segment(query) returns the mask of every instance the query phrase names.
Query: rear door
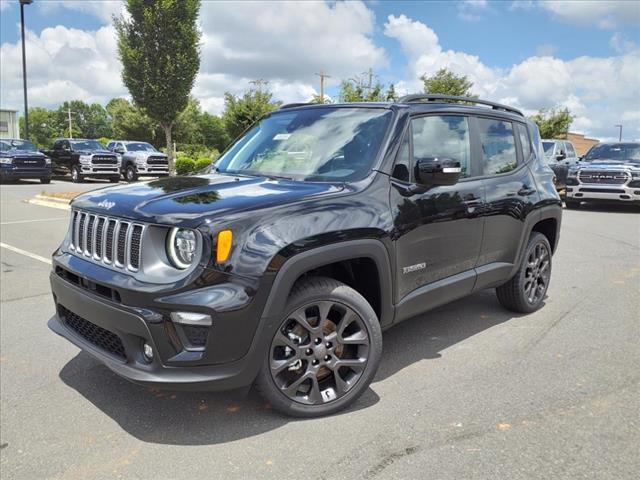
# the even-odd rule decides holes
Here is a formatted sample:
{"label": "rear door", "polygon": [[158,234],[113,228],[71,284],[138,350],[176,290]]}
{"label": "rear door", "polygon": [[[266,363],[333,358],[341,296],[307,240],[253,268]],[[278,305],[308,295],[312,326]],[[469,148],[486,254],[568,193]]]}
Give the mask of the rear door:
{"label": "rear door", "polygon": [[484,230],[477,271],[479,275],[477,288],[483,288],[494,280],[502,278],[515,264],[520,245],[523,240],[524,223],[527,216],[532,210],[538,196],[533,177],[525,161],[523,145],[528,156],[532,154],[531,142],[525,125],[501,118],[479,117],[474,120],[481,153],[482,172],[485,189]]}

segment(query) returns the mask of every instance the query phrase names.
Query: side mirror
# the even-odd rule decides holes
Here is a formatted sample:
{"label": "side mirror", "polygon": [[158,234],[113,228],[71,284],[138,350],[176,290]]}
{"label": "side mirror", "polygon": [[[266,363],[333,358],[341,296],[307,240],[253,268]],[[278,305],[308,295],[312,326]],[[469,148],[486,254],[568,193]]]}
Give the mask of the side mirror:
{"label": "side mirror", "polygon": [[425,158],[418,158],[416,162],[415,171],[415,176],[417,183],[424,185],[430,185],[434,186],[445,185],[453,185],[458,182],[462,169],[459,161],[450,158],[442,157],[429,157]]}
{"label": "side mirror", "polygon": [[565,153],[561,151],[557,156],[556,154],[556,160],[561,161],[559,160],[564,160],[566,158],[566,154]]}
{"label": "side mirror", "polygon": [[118,147],[113,150],[114,152],[119,154],[123,154],[125,153],[125,149],[122,147]]}
{"label": "side mirror", "polygon": [[579,157],[578,156],[578,161],[583,161],[584,157],[584,155],[583,155]]}

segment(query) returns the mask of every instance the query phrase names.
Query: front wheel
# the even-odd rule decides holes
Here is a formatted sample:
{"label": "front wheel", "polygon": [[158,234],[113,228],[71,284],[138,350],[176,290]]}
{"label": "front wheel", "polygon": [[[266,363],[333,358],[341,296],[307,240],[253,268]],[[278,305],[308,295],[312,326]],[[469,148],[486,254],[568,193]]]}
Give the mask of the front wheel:
{"label": "front wheel", "polygon": [[76,164],[72,167],[71,172],[71,176],[73,184],[74,183],[82,183],[84,180],[84,176],[82,175],[80,166]]}
{"label": "front wheel", "polygon": [[135,167],[130,164],[126,167],[124,176],[126,181],[131,183],[136,181],[138,177],[137,174]]}
{"label": "front wheel", "polygon": [[41,179],[40,177],[40,182],[43,184],[50,184],[51,180],[51,177],[42,177]]}
{"label": "front wheel", "polygon": [[299,283],[290,295],[285,309],[287,313],[271,340],[269,349],[256,381],[257,388],[269,403],[276,409],[288,415],[309,418],[332,414],[347,407],[359,398],[371,382],[378,368],[382,350],[382,337],[378,319],[371,305],[357,291],[336,280],[320,277],[312,277]]}
{"label": "front wheel", "polygon": [[521,313],[532,313],[541,307],[549,285],[552,263],[552,256],[551,249],[548,239],[542,234],[538,232],[532,232],[520,265],[519,269],[513,278],[496,289],[498,299],[502,306],[509,310]]}

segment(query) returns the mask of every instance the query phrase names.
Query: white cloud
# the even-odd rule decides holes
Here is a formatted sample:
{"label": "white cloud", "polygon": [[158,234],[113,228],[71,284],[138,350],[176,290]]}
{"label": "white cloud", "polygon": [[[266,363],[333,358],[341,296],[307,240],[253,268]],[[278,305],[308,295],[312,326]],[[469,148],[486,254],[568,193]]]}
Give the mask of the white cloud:
{"label": "white cloud", "polygon": [[402,15],[396,16],[390,15],[385,23],[384,34],[397,39],[407,59],[407,79],[398,83],[398,89],[411,93],[422,90],[422,83],[417,79],[424,74],[431,75],[441,68],[447,68],[458,74],[467,75],[474,83],[473,92],[483,97],[520,107],[528,115],[540,109],[566,105],[576,117],[572,129],[591,135],[604,137],[610,134],[611,126],[625,118],[625,131],[635,138],[640,138],[640,120],[632,113],[640,110],[640,83],[637,76],[640,71],[640,49],[631,42],[623,42],[623,51],[616,56],[606,58],[585,56],[566,61],[549,55],[533,56],[508,68],[493,68],[484,64],[479,57],[463,52],[443,49],[435,32],[425,24]]}
{"label": "white cloud", "polygon": [[586,25],[596,25],[600,28],[608,29],[625,24],[631,24],[640,25],[640,4],[635,0],[555,0],[551,1],[542,1],[538,3],[542,8],[552,13],[555,18],[570,23]]}
{"label": "white cloud", "polygon": [[[46,28],[38,35],[30,31],[26,31],[27,73],[30,105],[51,107],[72,99],[80,99],[90,102],[106,103],[111,98],[128,94],[120,79],[121,66],[117,54],[117,47],[114,28],[110,26],[103,27],[95,31],[86,31],[57,26],[50,28]],[[4,43],[0,48],[2,95],[1,102],[3,106],[21,105],[22,82],[21,43]]]}
{"label": "white cloud", "polygon": [[4,11],[10,9],[12,5],[9,1],[10,0],[0,0],[0,11]]}
{"label": "white cloud", "polygon": [[557,46],[549,43],[544,43],[546,44],[541,44],[536,47],[536,56],[553,56],[559,48]]}
{"label": "white cloud", "polygon": [[487,0],[465,0],[458,2],[457,7],[458,13],[458,17],[463,20],[468,21],[480,21],[483,17],[483,13],[489,10],[489,4]]}

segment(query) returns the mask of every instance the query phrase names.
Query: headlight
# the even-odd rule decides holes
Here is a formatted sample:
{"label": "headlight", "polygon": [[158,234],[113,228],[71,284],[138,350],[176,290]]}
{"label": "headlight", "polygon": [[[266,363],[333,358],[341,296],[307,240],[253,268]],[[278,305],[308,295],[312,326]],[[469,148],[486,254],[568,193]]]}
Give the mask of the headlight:
{"label": "headlight", "polygon": [[45,157],[45,163],[46,165],[50,165],[51,163],[51,159],[49,157]]}
{"label": "headlight", "polygon": [[80,163],[83,164],[90,164],[91,162],[92,156],[90,155],[80,155],[79,158]]}
{"label": "headlight", "polygon": [[0,157],[0,163],[3,164],[11,164],[13,160],[13,158],[9,157]]}
{"label": "headlight", "polygon": [[175,267],[182,270],[189,268],[193,262],[196,256],[197,240],[196,233],[192,230],[185,229],[174,227],[170,231],[167,237],[167,245],[166,247],[169,258]]}

